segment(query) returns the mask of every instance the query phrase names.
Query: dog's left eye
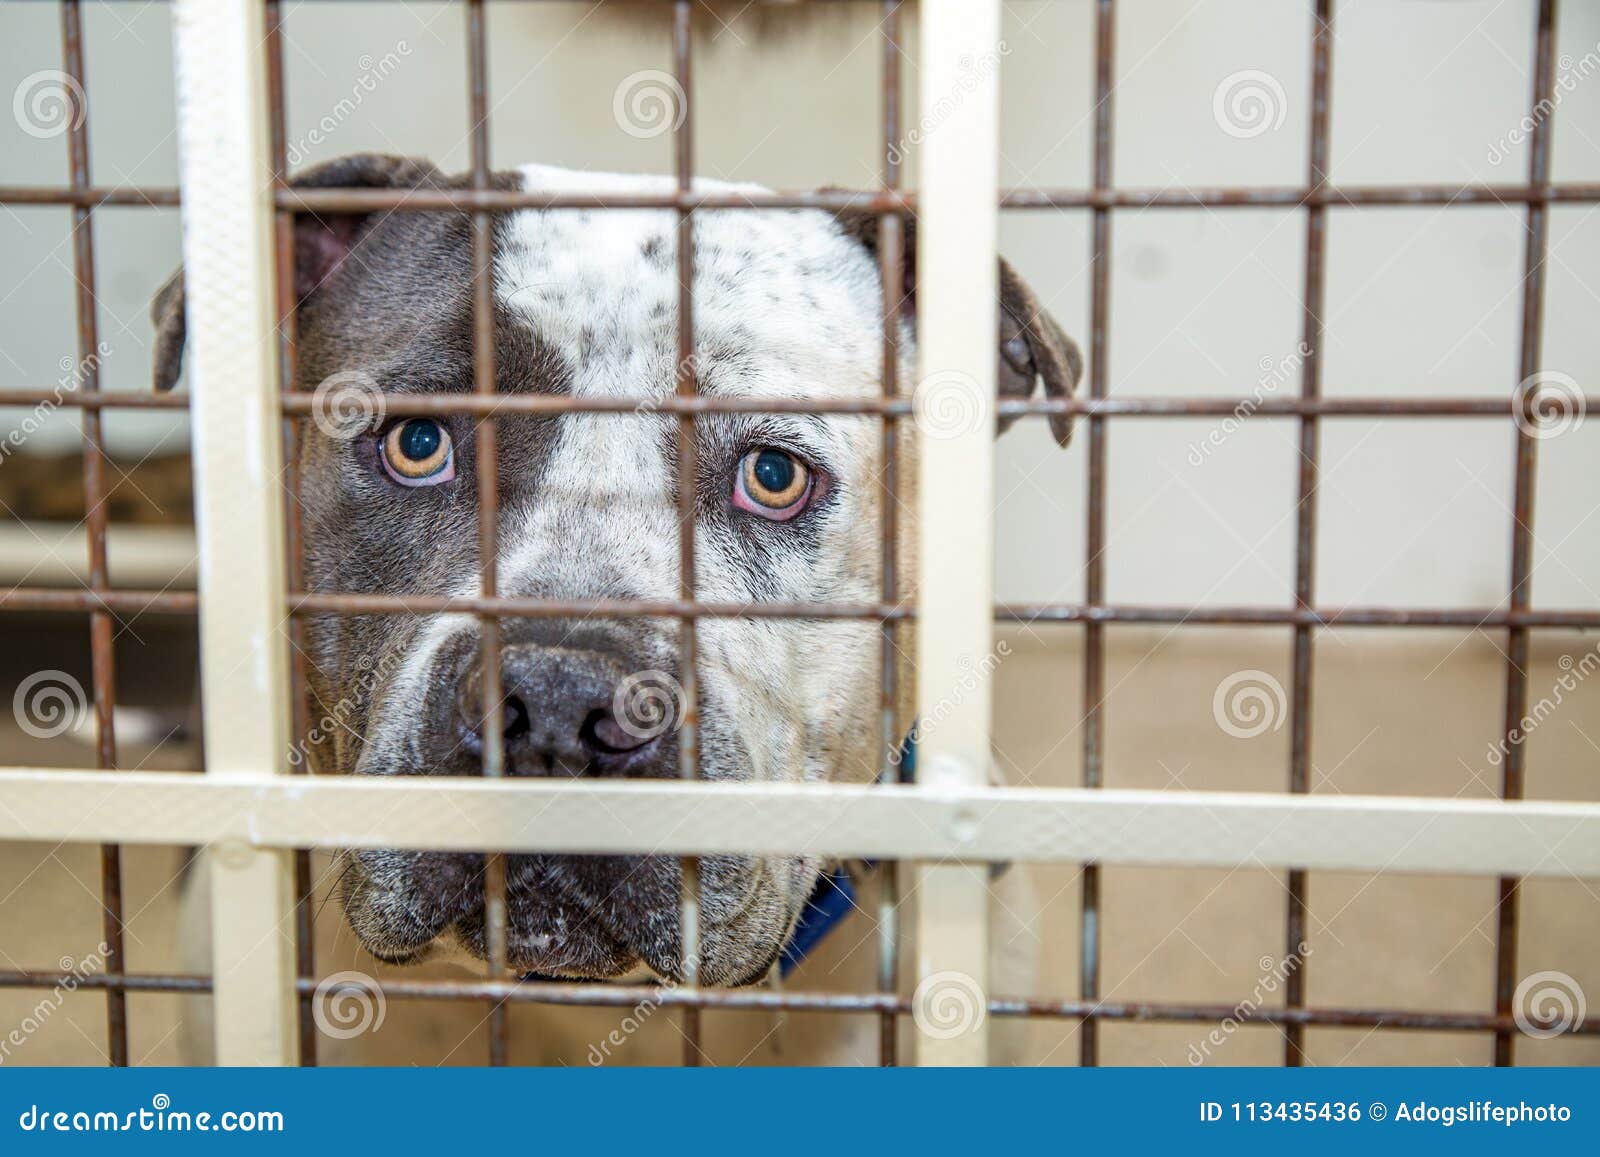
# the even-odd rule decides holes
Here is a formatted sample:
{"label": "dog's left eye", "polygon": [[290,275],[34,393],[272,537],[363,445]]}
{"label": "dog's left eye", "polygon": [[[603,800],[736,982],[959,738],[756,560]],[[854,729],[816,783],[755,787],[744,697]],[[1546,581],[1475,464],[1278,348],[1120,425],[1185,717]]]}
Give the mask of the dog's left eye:
{"label": "dog's left eye", "polygon": [[381,442],[380,457],[386,473],[399,484],[410,487],[432,486],[452,480],[455,476],[452,441],[449,434],[440,423],[430,418],[412,418],[397,423],[388,430]]}
{"label": "dog's left eye", "polygon": [[733,498],[736,507],[775,521],[787,521],[797,516],[809,503],[815,488],[814,475],[808,467],[791,453],[771,447],[762,447],[750,451],[741,460]]}

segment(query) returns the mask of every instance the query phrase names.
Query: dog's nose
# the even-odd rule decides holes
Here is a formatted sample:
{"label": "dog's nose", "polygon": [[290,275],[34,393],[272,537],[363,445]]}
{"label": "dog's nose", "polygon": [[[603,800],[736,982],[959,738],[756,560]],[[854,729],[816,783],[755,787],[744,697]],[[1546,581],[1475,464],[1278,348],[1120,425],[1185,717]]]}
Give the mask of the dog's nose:
{"label": "dog's nose", "polygon": [[[654,748],[657,736],[617,718],[613,703],[628,674],[620,663],[601,652],[520,644],[501,649],[501,716],[507,772],[514,775],[618,775],[645,761]],[[474,662],[459,682],[456,698],[457,726],[464,744],[481,754],[484,716],[481,662]]]}

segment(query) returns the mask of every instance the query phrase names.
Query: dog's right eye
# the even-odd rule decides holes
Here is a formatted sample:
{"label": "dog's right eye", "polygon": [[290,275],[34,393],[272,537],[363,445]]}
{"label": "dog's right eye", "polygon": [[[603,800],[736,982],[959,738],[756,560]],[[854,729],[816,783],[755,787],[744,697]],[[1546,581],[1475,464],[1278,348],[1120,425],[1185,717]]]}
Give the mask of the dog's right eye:
{"label": "dog's right eye", "polygon": [[452,440],[447,430],[438,422],[430,418],[411,418],[395,424],[385,433],[380,446],[380,457],[386,473],[400,485],[411,487],[431,486],[452,480],[455,476]]}
{"label": "dog's right eye", "polygon": [[812,471],[796,457],[786,451],[771,447],[760,447],[747,453],[741,461],[733,496],[734,506],[773,521],[789,521],[803,511],[817,488]]}

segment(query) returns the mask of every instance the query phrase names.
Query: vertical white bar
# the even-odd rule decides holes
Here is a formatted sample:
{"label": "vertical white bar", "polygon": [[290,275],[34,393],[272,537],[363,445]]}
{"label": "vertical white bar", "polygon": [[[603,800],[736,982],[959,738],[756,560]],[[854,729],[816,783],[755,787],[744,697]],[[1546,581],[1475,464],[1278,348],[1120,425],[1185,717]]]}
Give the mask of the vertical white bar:
{"label": "vertical white bar", "polygon": [[[192,397],[196,519],[200,554],[201,644],[206,772],[219,777],[281,773],[287,770],[286,636],[281,628],[286,602],[280,433],[273,310],[272,213],[263,52],[264,7],[259,0],[177,0],[175,26],[189,369]],[[233,842],[210,848],[216,1055],[219,1065],[292,1064],[297,1061],[292,943],[292,854]]]}
{"label": "vertical white bar", "polygon": [[[994,402],[996,398],[998,166],[1000,0],[924,0],[922,9],[921,118],[929,127],[921,148],[918,277],[920,356],[918,391],[920,553],[919,557],[918,718],[939,721],[919,734],[918,779],[929,789],[987,784],[990,755],[990,687],[982,679],[974,692],[955,693],[957,679],[980,664],[991,649]],[[917,1060],[919,1064],[981,1065],[987,1062],[987,871],[983,865],[947,864],[921,867],[917,907]]]}

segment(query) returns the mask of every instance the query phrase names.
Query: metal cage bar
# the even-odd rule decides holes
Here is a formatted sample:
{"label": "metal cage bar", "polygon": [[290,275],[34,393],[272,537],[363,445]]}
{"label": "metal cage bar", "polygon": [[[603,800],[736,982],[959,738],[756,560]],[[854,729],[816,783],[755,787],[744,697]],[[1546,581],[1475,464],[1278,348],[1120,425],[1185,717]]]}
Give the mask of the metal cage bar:
{"label": "metal cage bar", "polygon": [[[695,517],[698,461],[694,413],[680,412],[675,423],[677,480],[676,498],[680,600],[692,605],[696,597]],[[689,400],[697,395],[693,285],[695,268],[692,206],[684,202],[678,209],[676,251],[678,283],[676,397]],[[683,102],[674,136],[674,173],[679,196],[687,196],[693,187],[694,119],[691,41],[693,5],[690,0],[675,0],[672,44],[675,79]],[[692,782],[699,778],[697,644],[697,625],[694,615],[678,617],[679,675],[682,713],[677,735],[681,778]],[[680,972],[684,988],[694,992],[699,985],[701,959],[701,904],[700,861],[695,855],[680,858]],[[698,1008],[686,1005],[681,1016],[684,1043],[682,1056],[685,1066],[698,1066],[704,1056],[701,1037],[702,1024]]]}
{"label": "metal cage bar", "polygon": [[[894,1063],[898,1022],[916,1003],[898,992],[893,864],[885,865],[877,993],[834,994],[705,988],[698,985],[696,855],[723,849],[897,856],[935,862],[920,872],[918,978],[955,966],[983,981],[984,880],[967,862],[1011,857],[1085,862],[1080,1000],[986,999],[990,1015],[1078,1019],[1083,1063],[1095,1063],[1099,1021],[1216,1021],[1233,1010],[1201,1005],[1100,1000],[1098,862],[1224,864],[1288,869],[1287,950],[1304,939],[1306,870],[1376,868],[1500,876],[1494,1014],[1307,1007],[1301,970],[1292,973],[1285,1007],[1255,1014],[1285,1032],[1287,1064],[1303,1059],[1304,1028],[1327,1025],[1493,1033],[1496,1063],[1512,1062],[1520,877],[1600,874],[1600,805],[1521,803],[1525,752],[1512,745],[1499,802],[1309,797],[1314,631],[1329,625],[1507,630],[1506,726],[1516,727],[1526,707],[1529,631],[1600,628],[1600,611],[1532,609],[1530,586],[1536,439],[1525,429],[1535,398],[1322,398],[1319,356],[1328,210],[1366,206],[1522,205],[1527,226],[1519,373],[1525,384],[1540,367],[1549,205],[1600,203],[1600,184],[1551,183],[1549,116],[1534,116],[1527,184],[1335,186],[1327,174],[1332,0],[1315,4],[1309,174],[1305,188],[1115,189],[1112,180],[1115,0],[1096,0],[1094,175],[1091,189],[997,189],[993,171],[996,111],[985,94],[926,146],[922,193],[902,190],[898,160],[900,0],[882,0],[884,178],[876,189],[728,195],[693,188],[692,109],[683,109],[672,192],[634,195],[499,190],[490,180],[484,3],[466,0],[472,145],[471,187],[454,190],[293,189],[286,183],[279,0],[176,0],[197,489],[203,593],[112,589],[106,569],[102,421],[105,409],[183,409],[185,397],[99,391],[92,210],[101,205],[179,205],[178,189],[94,186],[84,117],[73,118],[68,186],[0,187],[0,204],[64,205],[72,211],[82,392],[0,389],[0,406],[53,403],[81,410],[90,567],[83,590],[0,590],[0,611],[70,610],[89,614],[97,739],[95,772],[0,770],[0,839],[101,840],[108,971],[79,983],[107,993],[109,1056],[127,1062],[127,992],[214,992],[220,1061],[285,1063],[298,1056],[315,1061],[309,846],[490,847],[489,981],[389,983],[392,997],[488,1001],[490,1061],[505,1061],[505,1003],[632,1005],[644,996],[684,1010],[687,1063],[700,1059],[699,1008],[818,1010],[876,1015],[881,1063]],[[1297,419],[1301,437],[1295,591],[1292,606],[1174,607],[1109,605],[1104,590],[1106,420],[1233,414],[1239,398],[1109,397],[1105,354],[1113,209],[1306,208],[1305,367],[1300,396],[1254,405],[1256,417]],[[498,485],[494,420],[500,414],[633,413],[636,401],[497,394],[492,333],[492,214],[527,208],[662,208],[679,218],[680,364],[676,394],[654,408],[675,418],[679,451],[680,592],[677,600],[545,602],[500,595],[494,575]],[[304,592],[296,469],[298,426],[314,397],[295,389],[294,217],[300,212],[378,210],[467,212],[474,245],[474,393],[386,397],[394,415],[462,413],[478,417],[481,595],[467,599]],[[687,712],[680,783],[627,787],[495,783],[501,760],[485,757],[487,783],[284,783],[287,718],[304,728],[300,618],[311,613],[438,613],[465,610],[483,621],[486,706],[497,715],[501,616],[654,615],[679,621]],[[921,694],[947,681],[957,639],[986,646],[992,622],[1085,624],[1085,792],[986,789],[988,700],[923,744],[928,781],[913,790],[696,784],[694,629],[700,618],[753,616],[876,619],[882,624],[884,743],[896,742],[894,641],[900,623],[918,623]],[[958,566],[922,556],[926,616],[900,601],[894,511],[899,422],[916,408],[898,388],[898,281],[903,255],[902,214],[922,212],[925,338],[920,374],[966,371],[1000,416],[1075,414],[1089,418],[1089,561],[1084,604],[994,605],[987,598],[989,509],[961,528]],[[1430,416],[1518,418],[1509,605],[1490,609],[1315,606],[1317,432],[1323,419]],[[883,395],[872,399],[758,401],[699,397],[693,380],[692,213],[772,208],[859,209],[879,213],[884,320]],[[691,479],[700,413],[827,412],[879,421],[884,465],[883,583],[877,604],[715,604],[696,601]],[[1289,796],[1112,792],[1103,788],[1104,627],[1113,623],[1286,624],[1294,633]],[[685,810],[668,852],[684,855],[684,986],[666,991],[521,981],[506,970],[503,857],[517,848],[654,851],[617,836],[616,813]],[[1093,234],[1089,397],[993,403],[991,336],[970,319],[947,320],[993,270],[992,222],[996,210],[1089,209]],[[115,773],[113,625],[119,613],[202,614],[208,777]],[[118,842],[210,844],[213,856],[214,977],[128,973],[123,956]],[[935,3],[925,9],[923,93],[935,92],[960,53],[998,40],[998,2]],[[982,439],[929,444],[922,458],[924,505],[933,501],[927,471],[987,479],[990,451]],[[1553,108],[1556,0],[1539,0],[1532,105]],[[87,85],[78,0],[61,0],[65,71]],[[688,100],[691,0],[674,0],[674,68]],[[982,1059],[982,1033],[953,1042],[920,1039],[921,1061]],[[59,975],[0,970],[0,987],[51,987]],[[245,420],[249,480],[236,481],[241,412]],[[937,226],[959,206],[965,238]],[[955,598],[975,591],[982,570],[981,615]],[[269,472],[283,464],[288,510]],[[375,822],[374,788],[392,811]]]}
{"label": "metal cage bar", "polygon": [[[293,391],[297,372],[297,319],[295,215],[280,207],[275,214],[279,380],[279,395]],[[282,9],[279,0],[266,0],[266,70],[274,189],[286,187],[288,175],[283,52]],[[304,587],[303,508],[300,499],[299,454],[304,416],[285,413],[283,419],[287,578],[291,591]],[[301,982],[315,977],[315,886],[309,850],[296,849],[294,859],[296,973]],[[289,622],[290,708],[294,737],[310,733],[303,617],[292,615]],[[318,1042],[313,996],[301,990],[299,1001],[299,1063],[309,1067],[316,1065]],[[294,771],[310,775],[309,759],[304,757]]]}
{"label": "metal cage bar", "polygon": [[[474,211],[469,225],[472,250],[472,356],[474,396],[491,404],[498,398],[494,319],[494,221],[485,207]],[[499,467],[497,425],[492,412],[481,414],[476,425],[478,549],[481,594],[486,600],[497,597]],[[491,608],[480,612],[480,672],[482,767],[485,778],[496,779],[505,776],[504,739],[504,695],[501,660],[501,628],[499,615]],[[483,0],[467,0],[465,7],[467,41],[472,189],[481,193],[490,187],[487,88],[487,41]],[[490,848],[484,862],[485,942],[491,979],[503,979],[509,975],[508,953],[507,862],[505,855]],[[489,1064],[506,1065],[508,1042],[508,1014],[503,1001],[491,1000],[487,1020]]]}
{"label": "metal cage bar", "polygon": [[[1089,373],[1089,397],[1103,400],[1108,392],[1108,335],[1110,296],[1111,222],[1108,206],[1096,205],[1091,215],[1091,303]],[[1095,16],[1095,121],[1091,179],[1097,193],[1109,189],[1111,182],[1115,37],[1115,0],[1097,0]],[[1101,416],[1089,417],[1086,492],[1085,604],[1094,609],[1105,597],[1105,524],[1106,430]],[[1103,785],[1104,634],[1101,621],[1091,617],[1085,624],[1082,727],[1083,786],[1095,790]],[[1086,862],[1080,875],[1080,996],[1086,1002],[1098,1001],[1100,990],[1100,865]],[[1093,1066],[1098,1059],[1098,1032],[1096,1022],[1086,1019],[1080,1026],[1080,1065]]]}
{"label": "metal cage bar", "polygon": [[[887,401],[896,399],[900,391],[900,330],[905,279],[904,221],[897,213],[884,213],[879,220],[878,252],[883,314],[882,397]],[[884,193],[897,193],[901,183],[901,0],[882,0],[880,47],[881,120]],[[897,605],[900,599],[899,536],[900,433],[896,417],[885,413],[881,419],[879,451],[881,464],[880,596],[885,605]],[[885,996],[899,993],[899,948],[900,864],[892,859],[878,868],[878,989]],[[898,666],[900,653],[894,623],[886,618],[881,625],[881,743],[885,753],[896,752],[904,737],[900,735]],[[898,1064],[898,1016],[886,1011],[879,1015],[879,1065],[886,1067]],[[881,769],[880,780],[901,781],[902,765],[897,760]]]}
{"label": "metal cage bar", "polygon": [[[1312,204],[1307,210],[1303,297],[1301,398],[1312,403],[1320,399],[1326,269],[1326,207]],[[1295,608],[1305,610],[1313,605],[1316,563],[1320,436],[1317,414],[1304,414],[1300,419],[1294,593]],[[1308,183],[1314,192],[1326,182],[1328,170],[1333,12],[1332,0],[1317,0],[1312,27],[1312,71],[1308,174]],[[1296,622],[1293,631],[1290,719],[1291,740],[1289,790],[1295,793],[1309,792],[1314,680],[1314,624]],[[1307,913],[1307,883],[1304,871],[1293,869],[1288,873],[1284,959],[1299,962],[1286,978],[1285,1005],[1292,1010],[1305,1005]],[[1285,1024],[1285,1065],[1296,1066],[1305,1062],[1303,1025]]]}
{"label": "metal cage bar", "polygon": [[991,862],[1009,860],[1210,866],[1449,873],[1467,875],[1600,876],[1600,803],[1447,799],[1413,797],[981,786],[937,777],[948,756],[921,763],[917,785],[657,780],[594,781],[579,787],[562,781],[455,777],[239,776],[22,769],[0,770],[0,839],[81,841],[115,837],[142,844],[246,841],[261,848],[328,847],[612,854],[757,854]]}
{"label": "metal cage bar", "polygon": [[[922,536],[918,544],[917,695],[919,719],[941,719],[937,727],[918,731],[918,790],[939,791],[983,786],[989,781],[991,688],[985,680],[959,701],[941,700],[964,668],[992,650],[993,429],[982,420],[920,439],[918,501],[921,526],[940,526],[942,534]],[[996,311],[972,306],[997,300],[999,85],[973,85],[936,133],[928,134],[920,153],[921,199],[917,261],[919,406],[950,390],[970,390],[974,412],[989,415],[996,399]],[[952,983],[981,992],[987,989],[988,871],[952,847],[917,872],[916,969],[919,987]],[[959,88],[964,65],[995,51],[1001,37],[999,0],[943,0],[922,7],[920,82],[924,109]],[[922,1064],[984,1064],[987,1058],[987,1026],[979,1019],[959,1035],[923,1030],[917,1038],[917,1061]]]}
{"label": "metal cage bar", "polygon": [[[1525,388],[1542,363],[1546,251],[1548,246],[1548,209],[1544,204],[1530,202],[1527,211],[1518,387],[1514,394],[1523,407],[1515,428],[1515,462],[1509,603],[1513,611],[1526,611],[1530,605],[1537,439],[1530,428],[1536,392]],[[1550,173],[1550,117],[1554,112],[1554,83],[1556,0],[1539,0],[1534,53],[1534,80],[1530,102],[1534,127],[1530,137],[1529,184],[1536,189],[1548,185]],[[1510,1013],[1517,981],[1519,881],[1510,877],[1500,880],[1496,940],[1496,1011],[1502,1015]],[[1505,735],[1516,734],[1527,709],[1529,644],[1527,627],[1513,624],[1508,631],[1506,658]],[[1522,744],[1510,744],[1504,764],[1501,795],[1509,801],[1523,796],[1526,747]],[[1494,1058],[1496,1065],[1510,1065],[1513,1060],[1513,1036],[1504,1028],[1496,1031]]]}
{"label": "metal cage bar", "polygon": [[[86,397],[99,395],[99,346],[93,225],[90,206],[77,204],[72,211],[73,265],[77,330],[77,374],[81,376]],[[94,593],[108,589],[105,456],[101,411],[87,408],[82,413],[82,468],[88,553],[88,590]],[[114,616],[107,608],[90,611],[89,624],[97,765],[111,771],[118,767],[114,724],[115,689]],[[63,0],[61,12],[64,71],[80,86],[82,105],[71,119],[67,136],[72,187],[81,191],[90,185],[86,72],[79,0]],[[121,851],[115,843],[106,843],[100,849],[102,924],[107,968],[115,970],[123,967],[124,927]],[[107,990],[107,1055],[112,1066],[128,1065],[126,994],[118,990]]]}
{"label": "metal cage bar", "polygon": [[[1290,606],[1193,606],[1053,603],[1041,604],[1001,603],[994,606],[995,621],[1037,624],[1066,624],[1084,622],[1165,623],[1197,626],[1299,624],[1397,629],[1461,628],[1470,630],[1512,627],[1588,630],[1600,628],[1600,611],[1553,609],[1455,608],[1372,606],[1297,608]],[[492,609],[501,614],[527,616],[596,615],[614,617],[751,617],[817,619],[874,619],[897,622],[915,620],[915,609],[904,604],[862,603],[686,603],[679,600],[590,600],[548,601],[502,596],[498,598],[291,592],[293,616],[321,613],[414,614],[456,612],[478,614]],[[200,602],[195,592],[122,588],[100,591],[18,586],[0,591],[0,612],[107,610],[126,613],[193,615]]]}
{"label": "metal cage bar", "polygon": [[[729,990],[703,989],[695,993],[633,985],[468,981],[383,981],[376,986],[390,1000],[483,1000],[494,996],[512,1002],[569,1007],[632,1007],[645,1000],[670,1006],[687,1005],[731,1011],[798,1011],[904,1017],[912,1012],[910,999],[883,994],[844,994],[744,989]],[[1251,1020],[1262,1025],[1297,1024],[1316,1027],[1357,1027],[1434,1032],[1487,1032],[1516,1029],[1514,1020],[1487,1014],[1388,1008],[1260,1008]],[[1153,1002],[1094,1002],[1029,999],[999,996],[987,1001],[989,1016],[1180,1024],[1221,1021],[1236,1013],[1236,1006]],[[95,974],[76,981],[85,990],[124,988],[129,991],[204,994],[211,990],[209,977],[178,974]],[[46,989],[61,985],[71,973],[0,971],[0,988]],[[1568,1030],[1575,1035],[1600,1036],[1600,1022],[1591,1019]],[[308,980],[298,983],[301,994],[313,993],[316,982]],[[352,990],[342,985],[330,985],[328,992]]]}
{"label": "metal cage bar", "polygon": [[[1333,418],[1507,418],[1517,412],[1512,399],[1483,397],[1421,397],[1267,398],[1258,403],[1246,397],[1197,398],[1151,395],[1097,398],[999,400],[994,409],[1001,418],[1056,415],[1155,419],[1234,415],[1242,407],[1254,407],[1252,417],[1267,420],[1309,416]],[[396,416],[457,414],[484,415],[632,414],[646,401],[654,411],[670,414],[791,413],[907,417],[915,406],[909,398],[762,399],[697,396],[652,400],[622,397],[582,398],[548,395],[497,395],[492,401],[472,394],[416,393],[385,395],[385,412]],[[0,406],[32,407],[46,401],[71,409],[186,409],[187,398],[165,394],[78,394],[56,398],[52,391],[35,389],[0,389]],[[315,393],[292,390],[283,397],[285,411],[296,416],[316,412]]]}
{"label": "metal cage bar", "polygon": [[[1013,210],[1048,210],[1110,208],[1148,210],[1209,208],[1224,209],[1327,207],[1430,207],[1483,204],[1516,205],[1600,202],[1600,183],[1563,182],[1538,188],[1517,184],[1405,184],[1358,186],[1326,185],[1320,190],[1296,187],[1128,188],[1099,190],[1068,187],[1027,187],[1001,191],[1000,207]],[[368,211],[509,210],[523,208],[711,208],[729,210],[756,210],[780,208],[856,208],[878,212],[915,210],[918,194],[908,190],[891,195],[881,190],[791,190],[737,195],[711,192],[601,193],[453,189],[419,191],[402,198],[391,191],[359,189],[286,189],[276,195],[281,207],[299,211]],[[178,205],[181,191],[170,187],[132,186],[73,188],[69,186],[0,185],[0,203],[39,205]]]}
{"label": "metal cage bar", "polygon": [[[266,8],[256,0],[176,0],[175,25],[184,201],[184,254],[202,602],[200,612],[206,775],[215,784],[283,772],[288,754],[287,651],[282,622],[285,597],[280,421],[276,405],[277,331],[274,315],[273,225],[263,52]],[[211,851],[213,994],[219,1064],[292,1064],[297,1057],[293,940],[284,927],[295,911],[292,852],[262,847],[243,835],[217,840],[201,835]]]}

